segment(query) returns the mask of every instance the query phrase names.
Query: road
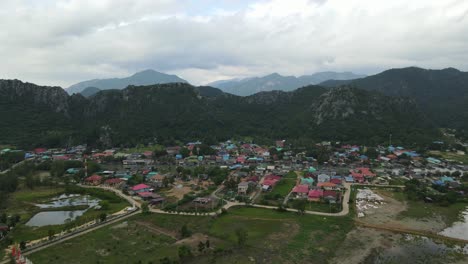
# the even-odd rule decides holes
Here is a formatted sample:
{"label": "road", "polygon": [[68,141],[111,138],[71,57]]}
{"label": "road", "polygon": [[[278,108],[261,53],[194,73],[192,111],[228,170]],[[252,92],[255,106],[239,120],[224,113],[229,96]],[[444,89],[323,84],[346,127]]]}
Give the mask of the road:
{"label": "road", "polygon": [[[50,243],[48,243],[33,249],[25,252],[24,255],[26,256],[33,253],[68,240],[88,233],[103,227],[128,218],[141,212],[141,204],[130,196],[126,195],[121,191],[107,186],[92,186],[78,185],[85,188],[98,188],[114,192],[119,196],[128,201],[132,205],[139,208],[139,210],[120,218],[111,220],[103,224],[85,230],[76,234],[62,238]],[[309,215],[330,216],[334,217],[347,215],[349,212],[349,201],[351,190],[351,184],[347,183],[345,185],[346,190],[343,199],[343,211],[336,213],[330,213],[311,211],[306,210],[304,213]],[[221,213],[222,209],[215,212],[195,214],[196,213],[174,212],[169,212],[159,209],[149,207],[150,212],[160,214],[188,215],[195,216],[208,216],[206,215],[214,216]],[[226,210],[235,206],[251,206],[257,208],[276,210],[279,207],[254,204],[249,204],[237,202],[233,202],[224,200],[226,204],[222,208]],[[224,188],[220,186],[216,191],[212,193],[212,197],[219,199],[222,199],[215,194]],[[297,212],[297,209],[288,208],[284,209],[291,212]],[[8,261],[2,261],[0,264],[8,263]]]}

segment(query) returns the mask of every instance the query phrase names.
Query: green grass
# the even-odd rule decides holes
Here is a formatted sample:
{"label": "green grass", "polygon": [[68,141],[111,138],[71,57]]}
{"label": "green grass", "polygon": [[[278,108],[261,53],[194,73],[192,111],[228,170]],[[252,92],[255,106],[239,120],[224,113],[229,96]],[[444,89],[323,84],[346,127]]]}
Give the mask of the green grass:
{"label": "green grass", "polygon": [[[128,219],[128,228],[118,228],[106,227],[39,252],[32,254],[29,258],[35,263],[64,263],[66,257],[67,263],[96,263],[99,259],[100,263],[138,263],[141,259],[141,263],[159,263],[159,259],[166,256],[173,260],[178,260],[177,251],[179,244],[173,244],[174,240],[162,235],[154,234],[138,225],[135,221],[142,221],[177,234],[182,225],[186,224],[193,233],[202,233],[211,237],[212,247],[218,248],[219,254],[212,253],[198,254],[196,246],[191,247],[196,256],[191,259],[190,263],[250,263],[250,258],[254,258],[257,263],[324,263],[332,257],[336,249],[342,242],[347,234],[353,227],[353,220],[348,217],[334,217],[300,216],[294,213],[247,207],[231,208],[228,213],[217,217],[188,216],[151,214],[145,215],[141,214]],[[244,228],[248,233],[247,244],[243,247],[238,247],[235,232],[239,228]]]}
{"label": "green grass", "polygon": [[407,206],[407,210],[404,211],[399,214],[399,219],[408,218],[421,219],[428,218],[441,217],[447,226],[449,226],[460,219],[460,213],[468,207],[467,203],[458,202],[454,204],[447,206],[442,206],[438,204],[434,203],[426,203],[423,201],[415,201],[407,199],[406,194],[402,191],[386,191],[385,194],[390,196],[395,199],[401,202],[405,202]]}
{"label": "green grass", "polygon": [[164,235],[148,231],[146,227],[142,226],[130,221],[127,226],[123,225],[114,225],[105,227],[88,234],[73,239],[61,244],[33,254],[29,257],[33,263],[133,263],[137,263],[140,261],[158,263],[160,258],[167,257],[172,257],[176,255],[177,248],[172,246],[174,239]]}
{"label": "green grass", "polygon": [[432,151],[430,151],[429,154],[435,154],[436,156],[440,156],[445,159],[450,160],[452,160],[463,163],[464,164],[468,164],[468,155],[459,155],[455,153],[451,152]]}
{"label": "green grass", "polygon": [[296,180],[294,179],[290,179],[286,178],[281,180],[272,188],[274,189],[270,192],[272,196],[278,194],[284,197],[291,192],[292,188],[296,185]]}

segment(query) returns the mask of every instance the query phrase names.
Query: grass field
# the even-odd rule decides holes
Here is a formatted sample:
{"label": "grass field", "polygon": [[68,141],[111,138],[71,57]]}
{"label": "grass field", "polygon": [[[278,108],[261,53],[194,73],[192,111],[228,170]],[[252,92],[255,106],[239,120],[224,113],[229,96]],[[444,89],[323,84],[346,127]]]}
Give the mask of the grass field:
{"label": "grass field", "polygon": [[404,192],[385,192],[389,195],[395,199],[406,203],[407,209],[399,214],[399,218],[405,218],[405,217],[417,219],[423,219],[436,218],[440,216],[446,225],[449,226],[460,219],[460,215],[463,210],[468,207],[468,204],[459,202],[448,206],[443,206],[433,203],[426,203],[423,201],[415,201],[407,199],[407,198]]}
{"label": "grass field", "polygon": [[[67,263],[125,263],[158,263],[162,257],[167,257],[173,260],[178,260],[177,250],[180,245],[185,243],[191,247],[195,256],[188,263],[324,263],[333,257],[335,250],[342,242],[347,234],[353,227],[353,220],[348,217],[334,217],[300,216],[294,213],[255,208],[243,207],[230,209],[228,213],[218,217],[205,217],[151,214],[147,215],[137,215],[128,220],[128,225],[122,224],[117,224],[49,248],[43,251],[32,254],[29,258],[35,263],[61,263],[65,260],[62,256],[67,256]],[[194,233],[209,237],[212,246],[210,250],[199,254],[192,238],[176,241],[168,236],[152,232],[147,226],[153,226],[168,233],[177,235],[184,224]],[[246,246],[238,246],[235,231],[239,228],[246,229],[248,236]],[[145,227],[136,223],[146,223]]]}
{"label": "grass field", "polygon": [[439,156],[445,159],[460,162],[464,164],[468,164],[468,155],[458,155],[457,153],[451,152],[432,151],[430,151],[429,154],[433,154],[434,155]]}

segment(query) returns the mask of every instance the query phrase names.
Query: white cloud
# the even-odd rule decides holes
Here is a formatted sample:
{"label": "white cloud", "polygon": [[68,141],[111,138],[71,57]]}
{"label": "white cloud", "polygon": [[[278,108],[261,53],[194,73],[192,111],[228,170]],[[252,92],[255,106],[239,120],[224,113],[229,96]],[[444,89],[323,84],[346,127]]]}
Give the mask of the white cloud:
{"label": "white cloud", "polygon": [[347,70],[363,73],[373,73],[391,67],[417,66],[434,68],[455,67],[468,70],[468,3],[464,1],[395,0],[391,1],[371,0],[324,1],[290,0],[259,1],[255,3],[233,6],[232,0],[216,1],[182,1],[122,0],[114,1],[80,0],[42,1],[6,0],[0,11],[0,55],[2,59],[0,73],[2,78],[17,78],[42,84],[66,86],[85,79],[122,76],[147,68],[178,74],[196,84],[227,78],[267,74],[273,72],[298,75],[326,70]]}

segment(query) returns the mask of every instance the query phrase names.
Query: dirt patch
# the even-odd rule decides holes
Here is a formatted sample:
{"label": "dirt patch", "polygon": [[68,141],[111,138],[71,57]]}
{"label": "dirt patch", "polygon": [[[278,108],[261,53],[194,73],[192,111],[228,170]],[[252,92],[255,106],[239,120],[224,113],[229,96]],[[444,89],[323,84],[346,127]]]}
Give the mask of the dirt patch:
{"label": "dirt patch", "polygon": [[330,263],[361,263],[376,250],[382,248],[387,248],[391,246],[391,241],[397,239],[398,234],[393,234],[389,232],[381,231],[365,228],[358,227],[347,234],[346,238],[342,245],[337,249],[336,255],[334,259],[332,259]]}
{"label": "dirt patch", "polygon": [[283,246],[285,242],[286,242],[293,237],[299,233],[300,228],[299,224],[298,224],[294,222],[285,222],[283,223],[282,224],[282,228],[279,228],[279,230],[288,230],[288,232],[276,232],[268,236],[268,238],[264,240],[269,244],[271,244],[270,242],[274,242],[273,245],[276,242],[281,242],[279,246]]}
{"label": "dirt patch", "polygon": [[221,240],[201,233],[196,233],[191,236],[192,237],[185,238],[180,240],[175,243],[177,245],[186,245],[196,249],[198,246],[199,242],[206,243],[207,240],[211,241],[210,242],[210,248],[214,248],[222,242]]}
{"label": "dirt patch", "polygon": [[178,240],[178,234],[175,232],[167,230],[152,224],[148,222],[140,221],[136,221],[135,223],[146,228],[149,231],[155,234],[160,235],[165,235],[170,237],[176,240]]}
{"label": "dirt patch", "polygon": [[384,204],[376,206],[379,208],[371,208],[366,211],[366,216],[358,219],[361,221],[373,225],[382,225],[386,227],[393,227],[399,229],[410,229],[435,232],[438,232],[444,229],[445,225],[443,219],[440,217],[435,217],[422,219],[404,218],[398,217],[402,212],[407,210],[407,202],[399,201],[393,198],[391,192],[380,190],[372,190],[384,198]]}
{"label": "dirt patch", "polygon": [[100,250],[96,250],[96,252],[99,256],[104,257],[109,255],[111,253],[107,250],[103,249],[98,249]]}
{"label": "dirt patch", "polygon": [[125,221],[121,223],[113,226],[110,228],[115,229],[126,228],[128,227],[128,223],[129,222]]}

